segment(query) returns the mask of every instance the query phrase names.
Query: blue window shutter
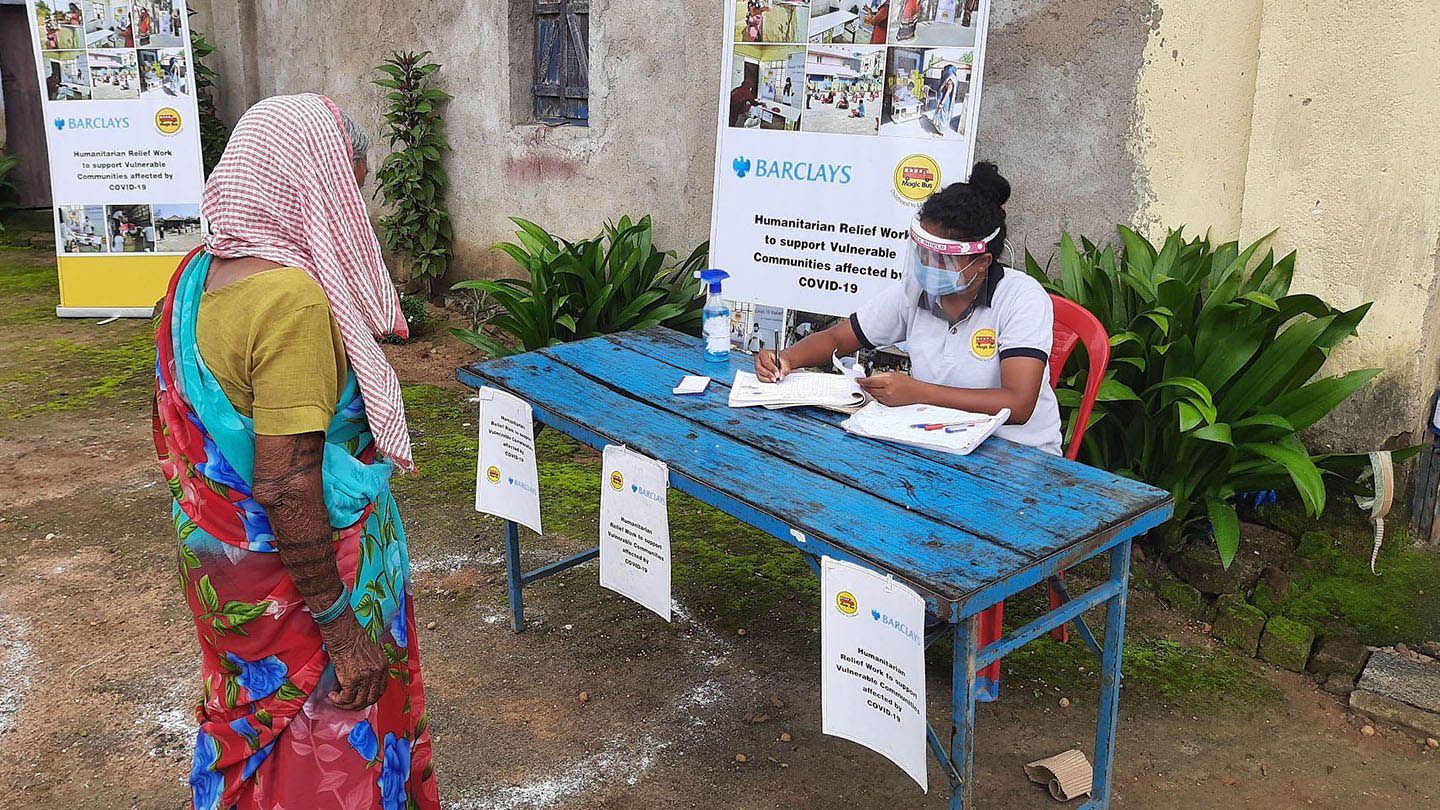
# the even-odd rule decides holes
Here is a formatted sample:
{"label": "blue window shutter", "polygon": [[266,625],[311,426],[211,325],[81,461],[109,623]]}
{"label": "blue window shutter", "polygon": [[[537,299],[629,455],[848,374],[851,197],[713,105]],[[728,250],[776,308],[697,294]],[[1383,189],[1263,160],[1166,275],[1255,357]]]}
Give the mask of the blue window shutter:
{"label": "blue window shutter", "polygon": [[588,123],[588,26],[589,0],[535,0],[536,31],[536,55],[534,93],[536,119],[548,123],[569,123],[584,125]]}

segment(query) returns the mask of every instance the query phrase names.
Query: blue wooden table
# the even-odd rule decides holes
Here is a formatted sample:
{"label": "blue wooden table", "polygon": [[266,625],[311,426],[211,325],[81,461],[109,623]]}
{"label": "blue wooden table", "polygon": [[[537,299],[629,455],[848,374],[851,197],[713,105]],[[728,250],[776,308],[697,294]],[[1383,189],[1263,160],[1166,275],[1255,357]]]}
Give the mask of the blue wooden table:
{"label": "blue wooden table", "polygon": [[[976,673],[992,662],[1070,621],[1102,659],[1093,792],[1084,809],[1109,807],[1131,540],[1169,517],[1173,502],[1164,491],[1029,448],[992,438],[969,456],[955,456],[853,436],[836,427],[841,416],[816,409],[730,409],[726,401],[735,370],[751,369],[750,357],[737,354],[726,364],[704,362],[699,340],[659,328],[597,338],[461,368],[456,374],[464,384],[504,389],[530,402],[537,419],[596,449],[618,443],[670,465],[670,485],[798,548],[813,560],[825,555],[871,567],[904,582],[925,598],[928,611],[943,621],[926,642],[953,634],[952,723],[947,743],[930,727],[929,744],[952,788],[951,810],[973,807],[973,735],[976,705],[994,686],[977,682]],[[1109,579],[997,641],[982,647],[978,644],[978,614],[997,602],[1055,578],[1059,572],[1102,554],[1109,554]],[[523,629],[522,587],[598,556],[598,547],[527,573],[521,569],[518,526],[507,524],[506,551],[514,628]],[[678,397],[670,391],[685,373],[714,377],[706,394]],[[1108,613],[1103,641],[1096,641],[1080,614],[1104,604]]]}

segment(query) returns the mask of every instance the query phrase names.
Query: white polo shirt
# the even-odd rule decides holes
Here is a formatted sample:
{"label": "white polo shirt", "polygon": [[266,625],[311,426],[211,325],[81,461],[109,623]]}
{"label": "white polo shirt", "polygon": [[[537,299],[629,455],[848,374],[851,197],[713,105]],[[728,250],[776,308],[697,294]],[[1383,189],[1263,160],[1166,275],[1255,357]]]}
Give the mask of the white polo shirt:
{"label": "white polo shirt", "polygon": [[[851,315],[851,323],[863,346],[872,349],[905,342],[911,360],[911,375],[921,381],[951,387],[973,389],[1000,388],[1002,360],[1009,357],[1033,357],[1047,363],[1053,342],[1053,306],[1048,294],[1038,282],[1023,273],[993,264],[971,309],[954,324],[932,314],[927,297],[913,276],[907,275],[903,284],[893,286]],[[1027,423],[1002,425],[996,436],[1061,455],[1061,426],[1056,398],[1048,383],[1048,366],[1040,381],[1036,405]]]}

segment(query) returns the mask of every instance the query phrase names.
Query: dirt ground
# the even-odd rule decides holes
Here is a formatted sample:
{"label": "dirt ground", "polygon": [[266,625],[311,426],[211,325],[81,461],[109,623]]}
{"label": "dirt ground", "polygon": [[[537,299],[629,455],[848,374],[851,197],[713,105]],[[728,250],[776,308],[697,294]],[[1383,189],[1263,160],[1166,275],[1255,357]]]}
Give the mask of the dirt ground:
{"label": "dirt ground", "polygon": [[[775,574],[798,571],[783,550],[683,498],[671,503],[677,537],[691,525],[706,544],[676,545],[678,618],[671,626],[598,586],[595,568],[582,567],[536,586],[527,596],[528,628],[518,636],[509,629],[497,522],[474,514],[466,482],[474,465],[469,404],[452,371],[470,352],[448,339],[393,349],[415,409],[418,459],[432,471],[400,484],[398,495],[411,541],[418,617],[438,776],[446,808],[945,808],[948,790],[932,762],[928,796],[878,755],[819,733],[817,608],[812,585]],[[195,635],[176,584],[169,503],[150,450],[143,323],[57,322],[46,314],[55,296],[44,254],[10,249],[0,255],[0,290],[9,311],[0,326],[0,597],[0,793],[2,806],[32,808],[184,808],[198,682]],[[1365,737],[1341,703],[1304,678],[1231,657],[1141,591],[1132,598],[1131,658],[1119,725],[1115,808],[1400,808],[1432,806],[1440,794],[1440,756],[1396,728]],[[1045,644],[1009,661],[1001,701],[979,708],[977,799],[981,808],[1047,808],[1056,803],[1022,776],[1021,764],[1073,747],[1089,751],[1098,681],[1082,647]],[[594,455],[553,438],[542,443],[554,491],[575,488],[545,516],[562,530],[542,539],[526,537],[528,566],[584,546],[594,528]],[[928,682],[933,720],[943,730],[948,672],[937,656]]]}

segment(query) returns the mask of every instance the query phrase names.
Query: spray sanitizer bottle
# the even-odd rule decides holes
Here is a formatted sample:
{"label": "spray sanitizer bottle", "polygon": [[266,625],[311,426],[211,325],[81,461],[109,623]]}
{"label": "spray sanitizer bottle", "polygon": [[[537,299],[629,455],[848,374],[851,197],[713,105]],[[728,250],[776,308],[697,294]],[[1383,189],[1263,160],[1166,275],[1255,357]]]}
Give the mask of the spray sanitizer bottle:
{"label": "spray sanitizer bottle", "polygon": [[717,269],[706,269],[696,274],[707,287],[706,299],[703,311],[702,338],[704,342],[705,360],[712,362],[728,362],[730,349],[730,312],[721,294],[721,282],[730,276],[725,271]]}

